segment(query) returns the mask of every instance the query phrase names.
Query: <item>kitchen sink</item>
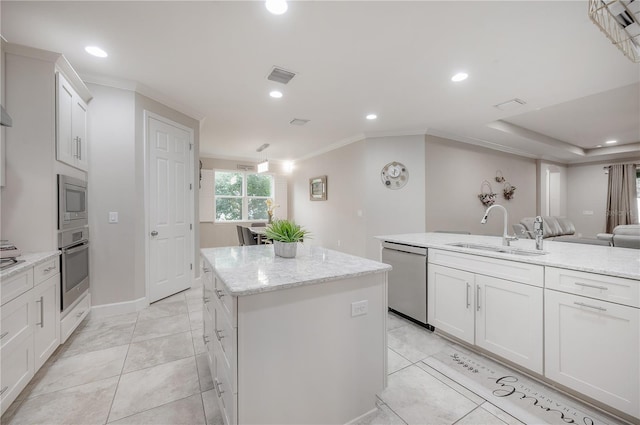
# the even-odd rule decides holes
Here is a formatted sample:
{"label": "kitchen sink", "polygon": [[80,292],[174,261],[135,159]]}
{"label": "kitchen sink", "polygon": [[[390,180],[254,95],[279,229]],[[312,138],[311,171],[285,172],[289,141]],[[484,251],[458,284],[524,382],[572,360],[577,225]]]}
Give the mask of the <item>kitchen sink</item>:
{"label": "kitchen sink", "polygon": [[459,247],[464,248],[495,252],[505,253],[517,255],[521,255],[525,256],[530,255],[534,256],[537,255],[544,255],[549,253],[545,251],[531,250],[506,246],[489,245],[483,244],[469,243],[465,243],[460,242],[456,243],[451,243],[446,245]]}

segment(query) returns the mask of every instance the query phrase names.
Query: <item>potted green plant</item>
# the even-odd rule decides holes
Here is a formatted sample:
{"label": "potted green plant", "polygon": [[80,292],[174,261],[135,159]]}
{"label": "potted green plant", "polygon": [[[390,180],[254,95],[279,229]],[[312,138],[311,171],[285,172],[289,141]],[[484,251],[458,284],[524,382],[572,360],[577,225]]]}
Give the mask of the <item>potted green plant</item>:
{"label": "potted green plant", "polygon": [[297,243],[302,241],[305,237],[309,237],[310,233],[292,221],[288,220],[274,220],[265,230],[265,236],[269,239],[273,240],[275,255],[287,258],[292,258],[296,256]]}

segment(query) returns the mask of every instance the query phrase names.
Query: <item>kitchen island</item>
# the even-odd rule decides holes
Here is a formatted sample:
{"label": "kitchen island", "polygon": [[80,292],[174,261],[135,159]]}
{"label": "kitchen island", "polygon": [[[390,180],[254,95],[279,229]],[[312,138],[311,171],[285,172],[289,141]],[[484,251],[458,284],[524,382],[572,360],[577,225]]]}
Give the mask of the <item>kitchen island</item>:
{"label": "kitchen island", "polygon": [[[512,242],[510,247],[503,246],[500,237],[437,233],[421,233],[381,236],[377,239],[403,246],[427,248],[427,321],[439,333],[477,351],[513,366],[621,417],[633,423],[640,421],[640,250],[562,242],[545,241],[542,251],[535,249],[535,241],[526,239]],[[390,276],[389,289],[398,283]]]}
{"label": "kitchen island", "polygon": [[388,265],[319,247],[298,245],[298,257],[291,259],[275,257],[272,245],[201,249],[202,258],[204,339],[218,402],[226,424],[247,423],[299,424],[306,423],[341,424],[349,422],[375,409],[376,394],[382,391],[386,382],[386,302]]}

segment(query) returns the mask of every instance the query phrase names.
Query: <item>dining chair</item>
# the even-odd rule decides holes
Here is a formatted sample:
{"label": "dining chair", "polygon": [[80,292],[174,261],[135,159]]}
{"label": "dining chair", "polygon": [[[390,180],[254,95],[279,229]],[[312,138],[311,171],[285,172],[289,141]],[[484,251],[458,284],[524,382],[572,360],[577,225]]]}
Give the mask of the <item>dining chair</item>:
{"label": "dining chair", "polygon": [[245,245],[243,234],[243,226],[237,225],[237,232],[239,244],[239,246],[241,246]]}
{"label": "dining chair", "polygon": [[258,245],[257,240],[254,236],[250,229],[247,227],[242,227],[243,238],[244,240],[244,245]]}

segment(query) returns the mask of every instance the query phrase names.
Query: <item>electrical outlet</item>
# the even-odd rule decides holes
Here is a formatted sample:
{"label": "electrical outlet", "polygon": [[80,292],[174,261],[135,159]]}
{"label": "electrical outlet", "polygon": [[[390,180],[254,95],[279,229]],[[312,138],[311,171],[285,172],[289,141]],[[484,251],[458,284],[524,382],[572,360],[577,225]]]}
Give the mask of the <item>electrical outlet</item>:
{"label": "electrical outlet", "polygon": [[109,223],[118,223],[118,212],[109,212]]}
{"label": "electrical outlet", "polygon": [[361,300],[363,301],[353,302],[351,305],[351,316],[354,317],[358,316],[365,315],[368,313],[368,300]]}
{"label": "electrical outlet", "polygon": [[583,215],[594,215],[594,212],[591,210],[584,210],[582,211]]}

